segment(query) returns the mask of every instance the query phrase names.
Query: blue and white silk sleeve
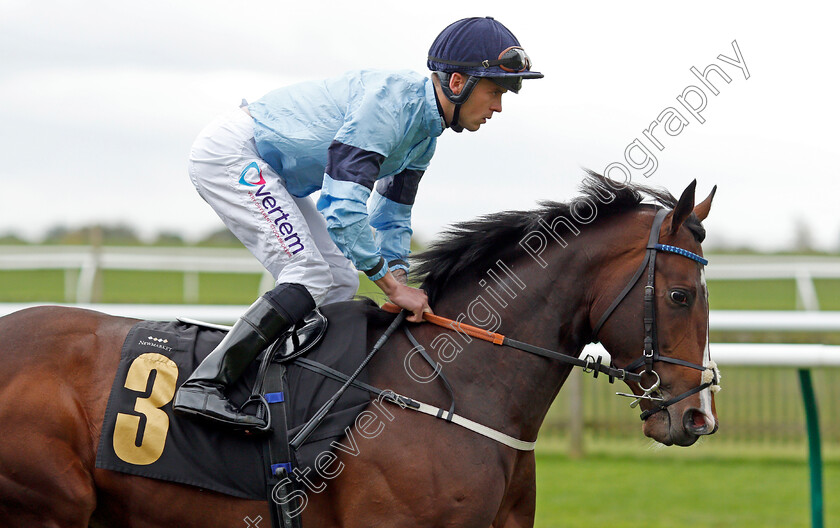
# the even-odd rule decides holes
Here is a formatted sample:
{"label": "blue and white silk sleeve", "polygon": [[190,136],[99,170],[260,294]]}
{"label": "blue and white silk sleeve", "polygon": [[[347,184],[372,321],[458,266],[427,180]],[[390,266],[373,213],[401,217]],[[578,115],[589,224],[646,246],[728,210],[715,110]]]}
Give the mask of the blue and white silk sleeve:
{"label": "blue and white silk sleeve", "polygon": [[411,225],[411,211],[423,171],[409,169],[391,177],[381,179],[376,184],[376,190],[369,204],[369,222],[376,231],[376,241],[390,270],[403,269],[408,272],[408,257],[410,253],[410,244],[412,232]]}
{"label": "blue and white silk sleeve", "polygon": [[380,154],[334,141],[329,148],[329,158],[317,208],[325,217],[329,234],[340,250],[359,270],[364,272],[372,281],[381,278],[389,271],[379,251],[368,219],[367,202],[384,156]]}

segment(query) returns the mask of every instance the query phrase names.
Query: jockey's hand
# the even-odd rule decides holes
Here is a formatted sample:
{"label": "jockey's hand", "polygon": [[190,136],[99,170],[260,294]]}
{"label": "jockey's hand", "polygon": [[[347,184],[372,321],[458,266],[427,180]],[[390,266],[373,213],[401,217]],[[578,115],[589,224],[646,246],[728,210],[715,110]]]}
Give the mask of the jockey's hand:
{"label": "jockey's hand", "polygon": [[418,323],[423,321],[423,312],[433,313],[428,304],[428,298],[425,291],[405,285],[398,281],[390,271],[383,277],[375,281],[377,285],[393,303],[402,308],[413,312],[406,320]]}

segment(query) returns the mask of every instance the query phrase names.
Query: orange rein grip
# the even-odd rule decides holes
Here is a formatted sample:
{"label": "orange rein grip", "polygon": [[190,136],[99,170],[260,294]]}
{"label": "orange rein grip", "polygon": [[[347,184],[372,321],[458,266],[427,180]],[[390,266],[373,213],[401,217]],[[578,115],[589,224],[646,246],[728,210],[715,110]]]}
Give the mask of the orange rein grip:
{"label": "orange rein grip", "polygon": [[[424,311],[423,316],[424,320],[441,327],[451,329],[479,339],[491,342],[496,345],[502,345],[506,336],[462,323]],[[402,309],[391,302],[386,302],[380,307],[384,310],[390,313],[399,313]]]}

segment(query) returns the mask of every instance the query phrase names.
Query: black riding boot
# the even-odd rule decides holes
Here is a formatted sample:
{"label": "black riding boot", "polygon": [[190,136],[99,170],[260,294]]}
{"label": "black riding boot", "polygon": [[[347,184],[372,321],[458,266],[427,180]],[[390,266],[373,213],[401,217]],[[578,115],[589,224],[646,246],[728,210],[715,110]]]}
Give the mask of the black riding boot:
{"label": "black riding boot", "polygon": [[175,411],[207,418],[221,424],[241,429],[265,429],[267,420],[241,412],[225,396],[226,389],[239,378],[259,354],[270,344],[316,306],[305,287],[297,284],[282,284],[258,299],[239,319],[227,335],[205,359],[177,391],[173,405]]}

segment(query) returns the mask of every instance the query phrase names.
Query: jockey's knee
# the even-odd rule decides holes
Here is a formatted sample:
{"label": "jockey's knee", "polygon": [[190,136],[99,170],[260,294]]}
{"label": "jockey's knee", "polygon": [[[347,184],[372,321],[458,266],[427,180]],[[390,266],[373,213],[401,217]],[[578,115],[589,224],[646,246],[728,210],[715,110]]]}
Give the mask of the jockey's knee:
{"label": "jockey's knee", "polygon": [[321,306],[325,301],[331,289],[334,280],[332,271],[330,267],[323,259],[315,258],[309,258],[304,261],[302,260],[294,265],[283,268],[276,278],[276,284],[289,283],[295,283],[304,286],[311,296],[314,301],[316,306]]}
{"label": "jockey's knee", "polygon": [[332,285],[325,299],[324,304],[339,302],[350,300],[356,295],[359,287],[359,272],[352,266],[336,268],[336,267],[331,268],[333,280]]}

